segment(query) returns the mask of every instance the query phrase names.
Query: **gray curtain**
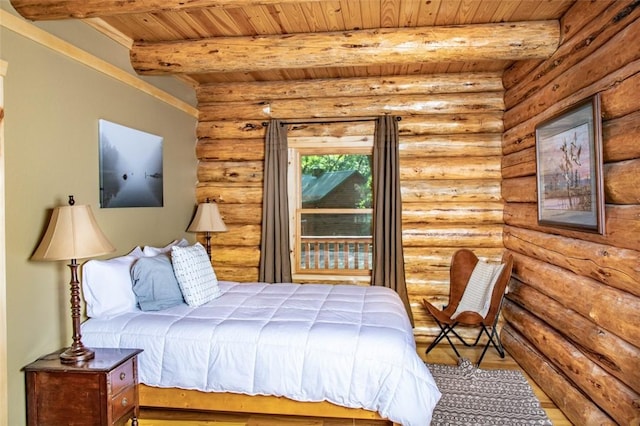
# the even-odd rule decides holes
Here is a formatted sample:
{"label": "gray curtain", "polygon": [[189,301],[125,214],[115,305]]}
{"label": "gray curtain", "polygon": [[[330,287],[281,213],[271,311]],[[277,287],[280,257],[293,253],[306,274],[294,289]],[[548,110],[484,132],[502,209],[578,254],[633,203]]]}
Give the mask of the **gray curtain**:
{"label": "gray curtain", "polygon": [[292,281],[289,247],[289,221],[287,175],[288,163],[287,140],[286,130],[279,120],[271,120],[268,126],[265,142],[265,156],[262,225],[259,277],[260,282],[276,283]]}
{"label": "gray curtain", "polygon": [[377,119],[374,137],[373,170],[373,194],[374,200],[372,285],[383,286],[393,289],[397,292],[404,304],[413,327],[414,323],[406,288],[402,240],[402,205],[400,188],[399,167],[398,130],[397,119],[392,116],[385,116]]}

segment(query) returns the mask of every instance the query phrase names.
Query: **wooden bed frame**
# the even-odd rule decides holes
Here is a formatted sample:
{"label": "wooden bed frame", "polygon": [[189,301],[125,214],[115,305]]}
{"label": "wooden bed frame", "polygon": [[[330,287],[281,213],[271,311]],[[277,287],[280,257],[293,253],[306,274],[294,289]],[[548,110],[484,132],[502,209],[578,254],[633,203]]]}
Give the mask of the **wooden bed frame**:
{"label": "wooden bed frame", "polygon": [[165,409],[174,410],[187,410],[199,412],[211,412],[244,413],[274,415],[284,415],[363,420],[380,421],[381,425],[389,425],[400,426],[399,424],[387,420],[374,411],[343,407],[327,402],[301,402],[282,397],[270,396],[251,396],[242,394],[207,392],[174,388],[160,388],[139,384],[139,404],[141,408]]}

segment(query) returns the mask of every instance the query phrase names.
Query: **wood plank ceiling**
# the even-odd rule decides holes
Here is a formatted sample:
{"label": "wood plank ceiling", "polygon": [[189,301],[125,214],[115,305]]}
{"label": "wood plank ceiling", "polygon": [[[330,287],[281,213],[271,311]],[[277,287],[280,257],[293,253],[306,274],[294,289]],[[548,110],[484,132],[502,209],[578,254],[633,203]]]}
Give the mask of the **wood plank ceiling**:
{"label": "wood plank ceiling", "polygon": [[128,1],[109,0],[10,0],[17,11],[27,19],[38,20],[97,18],[135,42],[131,48],[132,63],[137,72],[144,74],[178,73],[197,84],[262,81],[280,81],[359,77],[386,77],[427,74],[502,71],[516,60],[548,57],[556,48],[561,37],[559,20],[576,0],[341,0],[337,1],[251,0],[145,0]]}

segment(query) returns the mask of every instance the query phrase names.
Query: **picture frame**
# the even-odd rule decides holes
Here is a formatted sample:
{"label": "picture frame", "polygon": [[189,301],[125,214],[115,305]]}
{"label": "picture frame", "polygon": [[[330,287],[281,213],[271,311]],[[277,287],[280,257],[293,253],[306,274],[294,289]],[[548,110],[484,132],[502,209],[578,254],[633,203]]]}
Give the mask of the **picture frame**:
{"label": "picture frame", "polygon": [[549,119],[538,124],[535,129],[536,147],[536,162],[538,221],[540,225],[551,226],[595,233],[604,234],[604,205],[602,165],[602,132],[600,95],[597,94],[562,111]]}
{"label": "picture frame", "polygon": [[163,207],[163,138],[159,136],[100,119],[99,124],[99,162],[100,184],[100,208],[139,207]]}

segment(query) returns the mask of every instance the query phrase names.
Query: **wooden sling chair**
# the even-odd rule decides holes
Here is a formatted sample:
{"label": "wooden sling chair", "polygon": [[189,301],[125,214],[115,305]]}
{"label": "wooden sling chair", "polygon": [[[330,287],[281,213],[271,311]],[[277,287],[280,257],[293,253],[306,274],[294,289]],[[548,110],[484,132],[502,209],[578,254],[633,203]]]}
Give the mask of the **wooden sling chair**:
{"label": "wooden sling chair", "polygon": [[[472,251],[467,249],[460,249],[455,252],[452,258],[450,270],[450,285],[448,305],[441,310],[437,308],[428,301],[423,299],[423,305],[439,325],[441,331],[437,337],[426,350],[427,354],[439,343],[444,339],[448,341],[458,358],[462,358],[449,336],[451,333],[466,346],[476,346],[484,333],[489,338],[477,362],[478,368],[490,344],[494,346],[501,358],[504,358],[504,351],[497,330],[497,322],[507,286],[511,276],[513,261],[511,254],[505,253],[501,264],[491,264],[480,261]],[[459,325],[469,327],[478,327],[480,330],[474,343],[468,343],[453,329]]]}

